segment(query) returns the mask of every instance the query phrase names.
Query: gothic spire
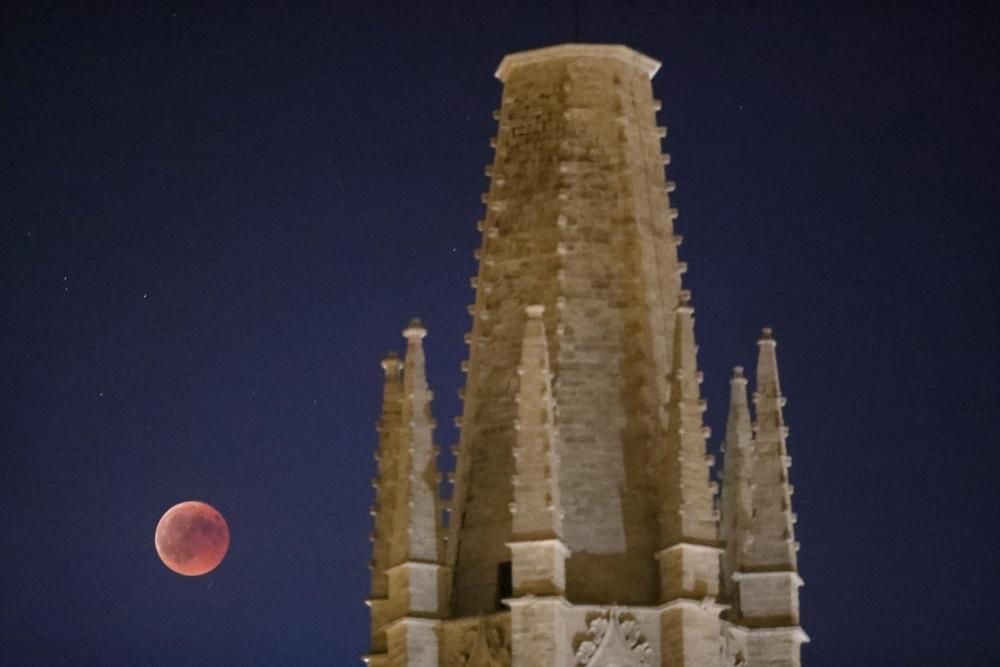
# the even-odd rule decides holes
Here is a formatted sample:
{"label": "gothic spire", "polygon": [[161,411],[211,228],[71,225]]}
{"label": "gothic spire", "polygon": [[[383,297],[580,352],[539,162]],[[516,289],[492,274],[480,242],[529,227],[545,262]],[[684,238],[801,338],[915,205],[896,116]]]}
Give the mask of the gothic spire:
{"label": "gothic spire", "polygon": [[384,363],[387,381],[381,422],[379,502],[376,509],[376,565],[373,591],[384,593],[369,600],[372,618],[372,639],[370,652],[363,658],[371,667],[387,667],[391,665],[424,665],[417,657],[436,649],[435,620],[444,614],[441,575],[441,524],[438,488],[440,481],[433,438],[434,422],[429,409],[433,394],[427,384],[422,340],[427,333],[418,320],[412,320],[403,333],[408,344],[399,385],[399,360],[392,356]]}
{"label": "gothic spire", "polygon": [[661,541],[666,547],[683,542],[716,547],[718,539],[718,525],[713,503],[713,486],[710,482],[708,471],[712,459],[706,455],[705,441],[709,434],[708,428],[703,425],[705,402],[700,399],[701,375],[697,368],[697,350],[694,337],[694,309],[690,303],[690,292],[682,290],[676,311],[675,337],[668,409],[667,451],[666,467],[668,480],[662,494],[664,505],[661,511]]}
{"label": "gothic spire", "polygon": [[516,648],[511,664],[555,665],[560,652],[555,633],[538,632],[538,626],[556,628],[566,586],[566,560],[571,555],[563,540],[563,521],[557,477],[559,466],[554,418],[555,407],[542,305],[530,305],[525,308],[526,319],[517,374],[515,440],[513,447],[514,464],[511,526],[509,582],[502,566],[498,572],[497,601],[511,608],[511,627],[514,635],[533,636],[533,640]]}
{"label": "gothic spire", "polygon": [[401,366],[399,358],[395,353],[389,353],[381,362],[385,377],[381,415],[376,427],[380,437],[376,455],[377,475],[373,482],[376,492],[375,503],[371,510],[375,520],[372,538],[373,546],[371,598],[385,598],[388,592],[385,571],[389,566],[390,548],[392,533],[392,510],[395,506],[398,483],[396,475],[400,421],[401,397]]}
{"label": "gothic spire", "polygon": [[797,562],[790,497],[791,493],[787,470],[790,464],[786,449],[787,429],[784,424],[782,410],[785,400],[780,391],[775,349],[776,343],[769,328],[764,328],[758,342],[759,350],[754,401],[757,420],[755,431],[752,462],[753,482],[751,531],[754,539],[746,548],[742,569],[749,571],[797,571]]}
{"label": "gothic spire", "polygon": [[706,405],[700,396],[701,373],[697,369],[697,350],[694,337],[694,309],[690,303],[690,292],[681,290],[675,312],[673,356],[670,375],[666,438],[660,469],[660,549],[657,553],[660,583],[660,603],[677,607],[679,613],[663,616],[663,632],[682,639],[666,644],[661,658],[663,664],[711,664],[719,652],[720,615],[724,607],[716,603],[719,592],[720,549],[718,541],[718,515],[714,506],[714,483],[710,482],[709,471],[712,461],[706,452],[706,440],[710,433],[702,422]]}
{"label": "gothic spire", "polygon": [[799,625],[799,588],[803,583],[797,572],[796,545],[793,530],[794,517],[790,503],[791,487],[788,481],[789,458],[786,451],[787,430],[783,422],[782,408],[786,402],[780,391],[775,351],[776,344],[770,329],[765,328],[758,342],[759,349],[754,399],[756,419],[753,442],[750,448],[751,492],[749,529],[746,533],[736,532],[741,538],[731,579],[737,587],[738,606],[731,612],[727,648],[732,655],[750,656],[749,665],[766,664],[800,665],[800,645],[810,640]]}
{"label": "gothic spire", "polygon": [[562,537],[562,522],[558,500],[557,467],[551,379],[545,329],[543,320],[544,306],[532,305],[525,309],[527,316],[518,371],[519,383],[516,399],[517,409],[514,488],[512,510],[512,536],[515,541],[558,538]]}
{"label": "gothic spire", "polygon": [[732,575],[740,569],[742,554],[747,547],[751,519],[752,445],[752,429],[750,411],[747,398],[747,382],[742,367],[735,367],[730,382],[731,391],[726,433],[724,443],[724,462],[721,498],[721,536],[726,545],[722,565],[722,589],[724,600],[733,608],[732,617],[738,604],[737,585],[732,579]]}
{"label": "gothic spire", "polygon": [[433,435],[435,424],[430,411],[430,406],[433,395],[427,384],[422,340],[428,332],[415,318],[403,332],[407,345],[403,374],[398,478],[400,485],[394,520],[399,522],[392,547],[393,551],[392,566],[411,561],[433,563],[439,563],[440,514],[438,510],[438,485],[440,477],[436,462]]}

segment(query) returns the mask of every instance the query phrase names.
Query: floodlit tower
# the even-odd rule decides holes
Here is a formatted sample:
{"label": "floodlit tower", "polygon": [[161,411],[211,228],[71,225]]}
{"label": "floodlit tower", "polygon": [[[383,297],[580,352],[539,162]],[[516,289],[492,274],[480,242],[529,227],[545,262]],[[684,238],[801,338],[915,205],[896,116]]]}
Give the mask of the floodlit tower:
{"label": "floodlit tower", "polygon": [[712,666],[731,663],[733,585],[724,584],[722,570],[742,578],[748,571],[734,566],[721,533],[700,389],[691,295],[681,284],[686,265],[678,259],[671,180],[666,180],[660,142],[667,130],[656,125],[651,79],[660,64],[624,46],[571,44],[513,54],[503,59],[496,74],[504,85],[483,216],[469,346],[464,405],[445,550],[434,537],[441,528],[426,385],[423,377],[422,328],[411,326],[402,386],[389,359],[380,439],[372,597],[372,649],[366,660],[374,666]]}

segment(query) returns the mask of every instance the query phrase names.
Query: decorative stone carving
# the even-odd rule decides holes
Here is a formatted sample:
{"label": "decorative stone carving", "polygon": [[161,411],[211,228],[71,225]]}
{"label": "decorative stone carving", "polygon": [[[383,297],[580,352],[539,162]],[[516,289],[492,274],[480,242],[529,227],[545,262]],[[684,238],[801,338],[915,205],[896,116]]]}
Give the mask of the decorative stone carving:
{"label": "decorative stone carving", "polygon": [[745,640],[733,631],[733,626],[727,624],[724,628],[723,633],[724,637],[723,648],[723,667],[748,667],[749,663],[746,656]]}
{"label": "decorative stone carving", "polygon": [[509,637],[505,634],[503,626],[496,624],[488,624],[484,618],[479,617],[475,630],[471,629],[464,634],[463,647],[452,660],[452,666],[457,667],[511,667],[511,653]]}
{"label": "decorative stone carving", "polygon": [[575,664],[587,667],[648,667],[651,663],[652,650],[643,636],[636,620],[630,613],[614,610],[595,615],[590,621],[588,631],[577,647]]}

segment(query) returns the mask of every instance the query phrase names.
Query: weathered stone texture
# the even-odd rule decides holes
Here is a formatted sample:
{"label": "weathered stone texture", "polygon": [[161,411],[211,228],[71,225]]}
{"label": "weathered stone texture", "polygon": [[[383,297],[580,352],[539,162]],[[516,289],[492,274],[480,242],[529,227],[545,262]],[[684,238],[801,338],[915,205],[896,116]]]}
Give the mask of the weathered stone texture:
{"label": "weathered stone texture", "polygon": [[512,57],[503,71],[505,84],[480,265],[456,498],[462,512],[455,537],[455,612],[472,613],[493,608],[496,564],[509,559],[503,534],[510,532],[510,516],[501,510],[511,502],[515,372],[526,304],[543,304],[553,376],[564,540],[573,554],[567,566],[569,597],[585,601],[654,602],[657,492],[650,452],[662,415],[666,370],[670,370],[671,313],[679,288],[672,223],[656,127],[648,61],[616,51],[582,48],[537,59]]}
{"label": "weathered stone texture", "polygon": [[410,619],[404,618],[391,625],[388,629],[388,666],[393,667],[439,667],[438,643],[436,637],[436,630],[437,622],[420,619]]}
{"label": "weathered stone texture", "polygon": [[448,620],[440,625],[441,665],[448,667],[511,667],[511,639],[512,635],[511,616],[509,612]]}
{"label": "weathered stone texture", "polygon": [[752,513],[752,427],[747,395],[747,379],[743,376],[743,367],[735,367],[731,381],[730,403],[725,440],[723,446],[725,458],[721,503],[721,533],[726,536],[726,545],[722,563],[722,601],[731,606],[727,617],[736,619],[739,615],[739,604],[738,587],[733,577],[740,569],[750,533]]}
{"label": "weathered stone texture", "polygon": [[667,131],[656,125],[651,79],[659,64],[627,47],[573,44],[514,54],[504,59],[497,73],[504,86],[484,216],[472,315],[463,415],[446,549],[443,533],[430,403],[421,341],[426,332],[416,321],[408,328],[405,364],[388,358],[379,444],[373,563],[371,665],[473,667],[634,667],[797,666],[804,635],[798,625],[798,579],[782,416],[773,338],[762,337],[754,403],[758,421],[752,432],[745,378],[734,378],[726,445],[721,534],[706,440],[691,295],[683,289],[671,192],[659,143]]}

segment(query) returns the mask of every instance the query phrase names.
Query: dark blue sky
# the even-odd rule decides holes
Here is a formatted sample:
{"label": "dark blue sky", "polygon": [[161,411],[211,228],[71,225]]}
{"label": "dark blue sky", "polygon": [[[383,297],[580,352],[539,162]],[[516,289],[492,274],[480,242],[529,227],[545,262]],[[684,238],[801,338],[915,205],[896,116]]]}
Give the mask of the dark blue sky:
{"label": "dark blue sky", "polygon": [[[423,317],[440,443],[454,443],[473,258],[500,86],[491,76],[504,53],[573,40],[572,4],[513,1],[473,3],[262,4],[256,9],[165,3],[157,10],[106,10],[81,4],[12,2],[0,9],[0,211],[0,406],[0,664],[352,664],[367,647],[367,568],[381,355],[402,346],[401,330],[411,315]],[[950,2],[901,10],[814,3],[582,3],[580,40],[625,43],[665,62],[653,85],[663,105],[688,285],[693,292],[714,447],[722,436],[730,366],[753,363],[760,326],[776,329],[793,465],[809,665],[995,664],[1000,633],[995,613],[998,512],[998,234],[998,21],[987,5]],[[223,566],[205,578],[180,578],[158,563],[151,536],[162,511],[189,497],[211,501],[229,520],[233,543]]]}

